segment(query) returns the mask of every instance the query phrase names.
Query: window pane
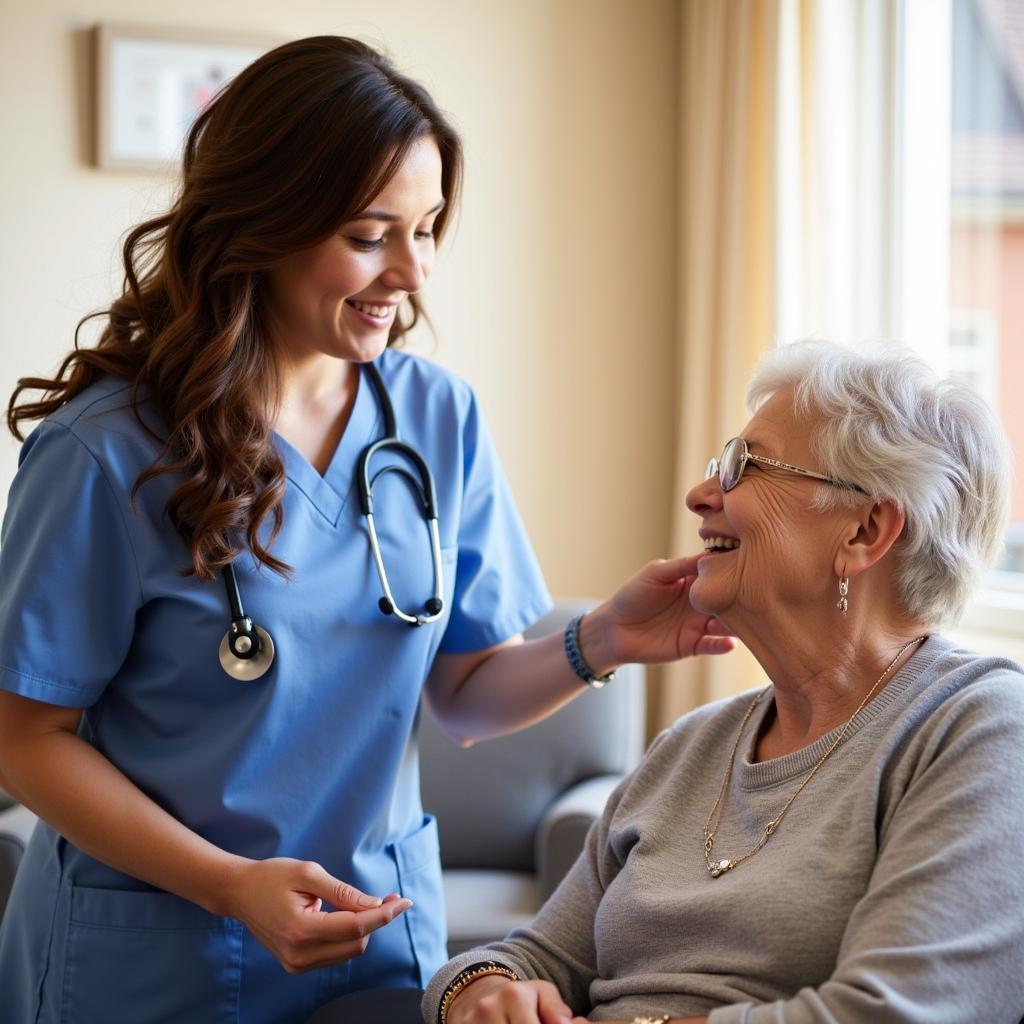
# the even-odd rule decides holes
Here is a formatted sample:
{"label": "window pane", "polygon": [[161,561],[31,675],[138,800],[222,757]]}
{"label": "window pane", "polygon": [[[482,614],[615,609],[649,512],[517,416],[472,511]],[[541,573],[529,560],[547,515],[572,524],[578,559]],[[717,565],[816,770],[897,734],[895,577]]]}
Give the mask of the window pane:
{"label": "window pane", "polygon": [[998,412],[1016,456],[1010,522],[1006,550],[998,569],[1024,574],[1024,396],[1019,392],[1024,381],[1024,5],[1017,0],[953,0],[950,283],[948,365],[950,373],[973,387]]}

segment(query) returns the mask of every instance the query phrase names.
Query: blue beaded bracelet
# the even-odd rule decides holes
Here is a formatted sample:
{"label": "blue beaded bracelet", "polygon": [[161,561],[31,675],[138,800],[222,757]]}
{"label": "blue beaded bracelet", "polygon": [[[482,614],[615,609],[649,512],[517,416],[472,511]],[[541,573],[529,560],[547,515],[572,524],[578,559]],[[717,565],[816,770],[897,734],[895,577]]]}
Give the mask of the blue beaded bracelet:
{"label": "blue beaded bracelet", "polygon": [[582,655],[579,644],[579,627],[584,616],[580,615],[570,620],[566,627],[564,634],[564,649],[570,666],[578,677],[589,686],[596,688],[602,687],[616,676],[614,670],[603,676],[596,676],[586,662]]}

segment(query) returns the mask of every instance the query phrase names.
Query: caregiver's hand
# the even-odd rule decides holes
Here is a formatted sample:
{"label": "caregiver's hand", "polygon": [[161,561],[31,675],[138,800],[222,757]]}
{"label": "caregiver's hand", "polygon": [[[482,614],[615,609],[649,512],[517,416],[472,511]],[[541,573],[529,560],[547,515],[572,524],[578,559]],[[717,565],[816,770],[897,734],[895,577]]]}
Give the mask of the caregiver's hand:
{"label": "caregiver's hand", "polygon": [[697,611],[690,604],[688,594],[690,585],[696,577],[698,556],[684,556],[676,559],[652,561],[620,587],[610,599],[587,614],[581,625],[580,642],[587,663],[597,671],[606,665],[667,662],[694,655],[722,654],[732,650],[735,644],[730,629],[717,619]]}
{"label": "caregiver's hand", "polygon": [[[392,893],[383,900],[366,895],[354,887],[333,877],[319,864],[287,858],[273,858],[261,861],[246,861],[234,874],[228,898],[228,915],[243,922],[289,973],[298,974],[319,967],[340,964],[363,954],[374,931],[388,924],[413,904]],[[324,901],[337,908],[330,913],[321,909]]]}
{"label": "caregiver's hand", "polygon": [[491,975],[480,978],[469,985],[454,999],[447,1016],[447,1024],[569,1024],[573,1012],[563,1001],[555,985],[544,981],[512,981],[501,976]]}

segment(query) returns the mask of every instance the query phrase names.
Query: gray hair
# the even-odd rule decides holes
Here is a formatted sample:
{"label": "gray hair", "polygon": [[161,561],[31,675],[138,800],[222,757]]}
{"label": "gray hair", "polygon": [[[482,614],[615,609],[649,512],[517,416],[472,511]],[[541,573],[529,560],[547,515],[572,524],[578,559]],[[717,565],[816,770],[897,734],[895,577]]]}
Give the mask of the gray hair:
{"label": "gray hair", "polygon": [[[958,620],[982,576],[1000,550],[1009,510],[1010,458],[1000,426],[988,406],[965,386],[939,378],[925,362],[907,351],[862,352],[833,343],[814,341],[786,345],[769,352],[756,369],[746,397],[752,412],[779,391],[794,388],[794,412],[821,417],[813,429],[812,448],[823,473],[857,483],[876,501],[891,500],[906,514],[906,525],[896,547],[895,577],[899,596],[907,612],[930,628]],[[819,487],[812,506],[822,511],[859,504],[865,497],[840,487]]]}

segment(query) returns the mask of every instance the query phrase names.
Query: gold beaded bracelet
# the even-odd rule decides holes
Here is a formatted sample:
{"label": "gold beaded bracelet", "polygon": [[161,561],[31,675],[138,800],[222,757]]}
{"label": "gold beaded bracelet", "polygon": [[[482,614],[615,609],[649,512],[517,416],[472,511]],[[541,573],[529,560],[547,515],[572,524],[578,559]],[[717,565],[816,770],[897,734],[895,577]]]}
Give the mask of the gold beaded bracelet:
{"label": "gold beaded bracelet", "polygon": [[631,1024],[668,1024],[671,1018],[668,1013],[664,1013],[658,1017],[642,1016],[636,1016]]}
{"label": "gold beaded bracelet", "polygon": [[447,1024],[447,1016],[452,1003],[459,994],[471,983],[487,975],[502,975],[513,981],[522,980],[512,969],[493,961],[488,961],[472,965],[459,973],[447,987],[444,992],[441,1001],[438,1014],[438,1024]]}

